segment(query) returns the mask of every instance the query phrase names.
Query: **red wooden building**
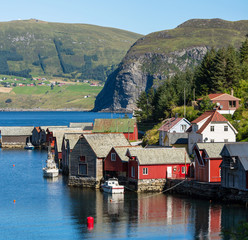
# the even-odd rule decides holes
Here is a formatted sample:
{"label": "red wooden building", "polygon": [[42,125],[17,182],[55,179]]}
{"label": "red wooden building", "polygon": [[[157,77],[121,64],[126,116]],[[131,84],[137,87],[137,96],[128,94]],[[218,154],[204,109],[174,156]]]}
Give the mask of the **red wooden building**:
{"label": "red wooden building", "polygon": [[172,178],[176,179],[185,178],[185,174],[187,177],[189,173],[190,162],[191,163],[185,148],[129,148],[127,151],[127,156],[129,157],[128,172],[128,178],[132,179],[137,181],[147,179],[161,179]]}
{"label": "red wooden building", "polygon": [[[242,100],[233,96],[233,93],[230,95],[226,93],[215,93],[213,94],[209,94],[208,97],[210,98],[211,102],[216,104],[216,110],[221,114],[233,114],[239,107],[239,101]],[[200,98],[196,100],[199,102],[204,98]]]}
{"label": "red wooden building", "polygon": [[222,161],[222,157],[220,155],[221,151],[226,143],[196,143],[193,148],[194,159],[195,165],[195,179],[196,181],[205,182],[221,182],[221,170],[220,165]]}
{"label": "red wooden building", "polygon": [[95,119],[93,130],[92,132],[95,133],[123,133],[127,140],[136,141],[138,140],[138,129],[137,124],[135,119],[129,119],[123,118],[125,119]]}
{"label": "red wooden building", "polygon": [[105,178],[114,177],[119,178],[123,177],[126,178],[127,176],[128,166],[128,162],[129,158],[126,155],[127,149],[132,148],[140,148],[137,146],[114,146],[116,147],[112,147],[110,151],[106,157],[104,161],[104,174]]}

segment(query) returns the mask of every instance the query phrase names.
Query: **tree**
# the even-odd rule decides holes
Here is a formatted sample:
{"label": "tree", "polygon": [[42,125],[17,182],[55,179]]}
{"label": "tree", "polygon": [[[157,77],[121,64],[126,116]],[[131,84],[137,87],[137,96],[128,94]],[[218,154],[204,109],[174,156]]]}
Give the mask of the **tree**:
{"label": "tree", "polygon": [[208,96],[204,96],[201,101],[199,105],[200,109],[201,114],[202,113],[208,110],[213,110],[213,109],[215,105],[215,104],[211,102],[210,98]]}
{"label": "tree", "polygon": [[246,38],[246,39],[242,44],[240,48],[240,59],[241,63],[246,62],[248,62],[248,38]]}

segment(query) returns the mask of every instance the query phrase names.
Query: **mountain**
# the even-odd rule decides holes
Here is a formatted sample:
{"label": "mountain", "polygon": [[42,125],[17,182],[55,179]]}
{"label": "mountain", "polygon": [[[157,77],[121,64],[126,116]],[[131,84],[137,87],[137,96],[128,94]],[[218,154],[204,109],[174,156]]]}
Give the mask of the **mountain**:
{"label": "mountain", "polygon": [[0,74],[15,75],[24,77],[39,76],[58,76],[82,79],[92,79],[105,81],[108,74],[112,71],[125,55],[130,46],[142,35],[118,29],[103,27],[93,25],[57,23],[47,22],[35,19],[23,20],[5,22],[0,22]]}
{"label": "mountain", "polygon": [[140,38],[131,47],[116,70],[109,75],[104,87],[97,97],[95,103],[94,111],[125,111],[129,112],[136,108],[136,101],[140,93],[148,90],[152,87],[158,86],[160,82],[179,71],[183,71],[188,68],[192,68],[200,62],[208,50],[212,48],[219,48],[230,45],[239,48],[248,33],[248,20],[232,22],[219,19],[193,19],[183,23],[174,29],[155,32]]}

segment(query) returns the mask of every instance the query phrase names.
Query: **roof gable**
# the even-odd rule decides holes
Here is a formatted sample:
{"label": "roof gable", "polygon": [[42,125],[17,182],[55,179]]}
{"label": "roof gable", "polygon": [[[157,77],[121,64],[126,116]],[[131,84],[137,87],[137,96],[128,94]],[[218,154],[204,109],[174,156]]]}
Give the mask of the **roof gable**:
{"label": "roof gable", "polygon": [[[228,120],[217,111],[209,111],[205,113],[210,114],[208,119],[206,121],[197,132],[197,133],[201,134],[205,129],[211,122],[228,122]],[[203,114],[204,116],[204,113]]]}
{"label": "roof gable", "polygon": [[134,132],[134,128],[136,123],[136,120],[134,119],[95,119],[93,130],[94,133],[104,133],[125,132],[130,132],[130,133]]}
{"label": "roof gable", "polygon": [[190,125],[190,123],[187,119],[183,118],[177,118],[173,117],[173,118],[168,119],[165,124],[164,124],[157,130],[159,131],[163,131],[167,132],[174,128],[176,125],[182,122],[184,122],[189,125]]}
{"label": "roof gable", "polygon": [[222,158],[222,156],[220,154],[225,144],[224,142],[218,142],[220,143],[214,142],[216,143],[207,142],[209,143],[196,143],[196,147],[197,146],[199,150],[204,150],[208,157],[211,158]]}
{"label": "roof gable", "polygon": [[86,140],[92,149],[95,153],[98,158],[105,158],[108,154],[112,147],[117,146],[130,146],[130,144],[126,138],[125,138],[124,134],[120,133],[96,133],[94,134],[83,134],[83,136]]}
{"label": "roof gable", "polygon": [[[210,100],[216,100],[214,101],[219,100],[239,100],[237,101],[242,100],[238,98],[226,93],[212,93],[214,94],[209,94],[208,96]],[[196,99],[199,101],[200,101],[204,98],[198,98],[200,99]]]}

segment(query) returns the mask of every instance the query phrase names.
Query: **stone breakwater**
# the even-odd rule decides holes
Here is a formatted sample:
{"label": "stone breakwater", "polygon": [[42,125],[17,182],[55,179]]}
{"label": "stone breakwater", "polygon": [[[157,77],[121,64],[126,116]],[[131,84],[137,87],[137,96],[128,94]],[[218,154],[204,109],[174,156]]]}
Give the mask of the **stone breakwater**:
{"label": "stone breakwater", "polygon": [[100,188],[100,181],[97,181],[95,178],[91,177],[80,177],[70,176],[68,180],[68,186],[76,187],[89,188]]}
{"label": "stone breakwater", "polygon": [[178,185],[174,188],[172,187],[178,184],[178,183],[183,180],[177,180],[167,179],[166,185],[166,189],[171,188],[172,188],[169,192],[174,193],[186,195],[194,197],[218,201],[230,203],[231,202],[235,203],[239,203],[248,205],[248,191],[231,188],[226,188],[222,187],[220,183],[210,183],[198,182],[193,180],[189,180],[184,182],[183,183]]}

